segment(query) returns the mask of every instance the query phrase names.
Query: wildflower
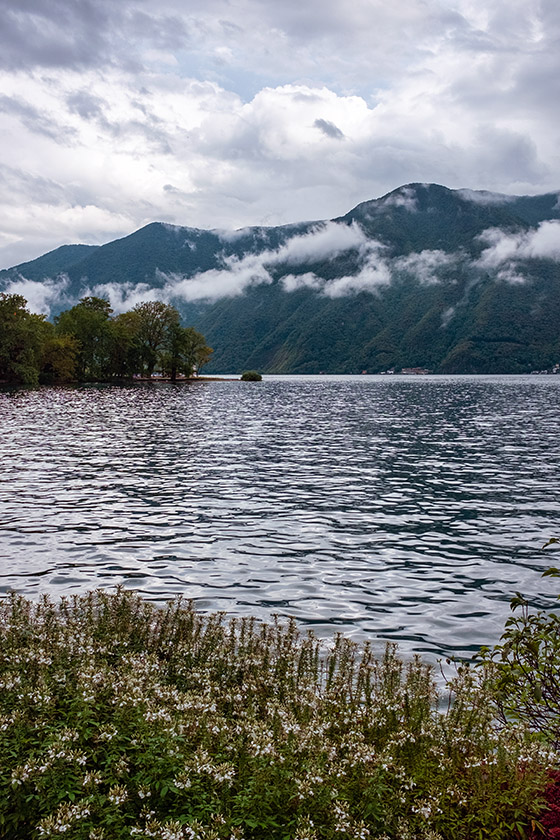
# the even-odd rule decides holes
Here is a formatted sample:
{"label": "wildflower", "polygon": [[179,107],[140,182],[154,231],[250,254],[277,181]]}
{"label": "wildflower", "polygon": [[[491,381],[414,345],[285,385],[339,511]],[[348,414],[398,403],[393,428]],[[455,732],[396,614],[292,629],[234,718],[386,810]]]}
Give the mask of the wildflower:
{"label": "wildflower", "polygon": [[11,782],[13,786],[21,785],[25,781],[30,778],[32,773],[35,768],[32,763],[28,763],[17,767],[12,771],[11,777],[12,781]]}
{"label": "wildflower", "polygon": [[183,772],[173,780],[174,786],[181,790],[185,790],[189,789],[192,785],[192,781],[189,777],[188,772]]}
{"label": "wildflower", "polygon": [[121,776],[127,774],[129,769],[129,765],[127,759],[123,754],[119,759],[114,766],[116,774]]}
{"label": "wildflower", "polygon": [[108,799],[114,804],[121,804],[125,802],[128,798],[128,794],[125,786],[115,785],[110,788],[108,795]]}
{"label": "wildflower", "polygon": [[47,837],[56,834],[63,834],[70,830],[76,822],[90,815],[90,809],[88,804],[84,803],[62,803],[58,808],[55,814],[41,820],[37,827],[40,837]]}
{"label": "wildflower", "polygon": [[79,740],[79,733],[74,729],[68,728],[63,730],[60,733],[57,740],[63,743],[66,742],[70,742],[74,741]]}
{"label": "wildflower", "polygon": [[114,739],[117,735],[117,730],[114,726],[110,725],[99,730],[97,737],[98,741],[110,741]]}

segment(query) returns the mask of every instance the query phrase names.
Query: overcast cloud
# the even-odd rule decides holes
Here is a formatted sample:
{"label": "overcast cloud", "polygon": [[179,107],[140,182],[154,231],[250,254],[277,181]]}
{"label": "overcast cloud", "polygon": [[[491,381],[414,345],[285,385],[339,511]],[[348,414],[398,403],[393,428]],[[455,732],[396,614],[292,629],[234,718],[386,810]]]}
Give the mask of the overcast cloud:
{"label": "overcast cloud", "polygon": [[[156,4],[141,0],[0,0],[0,268],[33,258],[66,242],[103,243],[155,220],[203,228],[238,228],[336,217],[357,204],[413,181],[440,183],[453,188],[482,189],[504,194],[531,194],[560,189],[560,4],[555,0],[404,0],[391,5],[382,0],[282,0],[161,0]],[[552,230],[543,229],[535,242],[513,246],[515,253],[547,251]],[[487,260],[511,246],[489,239]],[[372,270],[359,281],[372,286],[384,281]]]}

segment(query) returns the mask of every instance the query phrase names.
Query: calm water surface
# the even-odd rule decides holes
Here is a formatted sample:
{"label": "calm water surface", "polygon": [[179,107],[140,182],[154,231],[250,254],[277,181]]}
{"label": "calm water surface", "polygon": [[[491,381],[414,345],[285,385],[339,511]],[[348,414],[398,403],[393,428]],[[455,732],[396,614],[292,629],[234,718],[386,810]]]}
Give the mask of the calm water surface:
{"label": "calm water surface", "polygon": [[325,637],[340,629],[359,638],[396,639],[404,650],[463,655],[499,638],[513,590],[525,592],[536,606],[552,606],[558,583],[539,575],[550,564],[560,565],[559,552],[539,548],[549,537],[560,534],[560,377],[327,377],[267,377],[263,383],[219,382],[170,385],[92,386],[0,391],[0,594],[14,589],[35,598],[46,591],[55,595],[123,584],[158,602],[179,594],[195,599],[201,609],[268,617],[274,613],[293,616]]}

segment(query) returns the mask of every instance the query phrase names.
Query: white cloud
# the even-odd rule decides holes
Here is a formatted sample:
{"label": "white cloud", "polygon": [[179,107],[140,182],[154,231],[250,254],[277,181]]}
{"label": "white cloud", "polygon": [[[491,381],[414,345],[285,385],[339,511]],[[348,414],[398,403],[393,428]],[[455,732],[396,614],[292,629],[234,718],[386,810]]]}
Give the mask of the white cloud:
{"label": "white cloud", "polygon": [[[164,279],[164,287],[160,293],[166,299],[180,298],[187,301],[210,300],[240,295],[251,286],[272,283],[271,268],[283,265],[300,265],[332,258],[349,249],[369,250],[373,247],[357,224],[347,225],[330,222],[314,226],[309,232],[292,236],[277,249],[267,249],[257,254],[250,253],[240,258],[234,255],[223,257],[223,266],[186,277],[176,274],[159,274],[159,280]],[[312,285],[317,289],[321,282],[311,272],[301,276],[285,275],[282,279],[285,289],[292,290],[303,285]]]}
{"label": "white cloud", "polygon": [[[222,0],[164,0],[151,6],[142,0],[25,1],[5,0],[0,38],[0,102],[4,108],[0,147],[5,177],[0,204],[0,266],[29,259],[66,242],[98,243],[120,236],[154,220],[205,228],[268,225],[337,217],[355,205],[411,182],[434,182],[507,194],[556,191],[560,182],[560,115],[556,104],[560,93],[560,22],[556,3],[535,0],[402,0],[395,5],[376,0],[358,0],[349,7],[336,0],[266,2],[247,0],[241,5]],[[403,193],[393,199],[413,211],[414,197]]]}
{"label": "white cloud", "polygon": [[53,304],[68,300],[65,293],[69,283],[68,275],[62,274],[54,278],[48,278],[40,282],[31,280],[20,275],[8,283],[3,291],[7,294],[16,294],[21,295],[27,300],[27,307],[32,313],[49,315]]}
{"label": "white cloud", "polygon": [[492,206],[507,204],[514,200],[514,196],[496,193],[486,190],[473,190],[464,188],[457,191],[462,198],[476,204]]}
{"label": "white cloud", "polygon": [[439,281],[438,273],[443,268],[447,268],[457,262],[460,257],[458,254],[448,253],[441,250],[423,250],[422,252],[416,253],[412,253],[404,257],[399,258],[394,261],[394,268],[398,271],[402,271],[411,274],[423,284],[431,284]]}
{"label": "white cloud", "polygon": [[251,231],[256,231],[256,228],[245,227],[232,230],[214,230],[213,232],[217,234],[222,241],[229,243],[233,243],[246,236],[251,234]]}
{"label": "white cloud", "polygon": [[324,280],[311,272],[307,272],[303,274],[299,275],[288,274],[281,278],[281,282],[286,292],[296,291],[304,288],[308,288],[316,290],[321,290],[324,285]]}
{"label": "white cloud", "polygon": [[108,299],[115,314],[119,314],[128,311],[138,304],[148,301],[155,300],[160,300],[165,301],[166,297],[162,290],[147,283],[136,284],[126,283],[121,284],[117,283],[104,283],[85,290],[83,296],[91,295],[103,298]]}
{"label": "white cloud", "polygon": [[345,251],[358,248],[370,247],[370,242],[358,224],[354,223],[347,225],[342,223],[328,222],[314,226],[308,233],[291,237],[275,252],[266,257],[267,263],[294,263],[298,264],[332,258]]}
{"label": "white cloud", "polygon": [[277,249],[265,249],[259,253],[249,253],[241,257],[235,255],[223,256],[220,267],[189,276],[173,273],[156,272],[155,284],[104,284],[96,286],[90,293],[108,298],[115,313],[126,311],[138,303],[149,299],[195,301],[209,301],[241,295],[252,286],[273,283],[273,270],[277,275],[283,266],[300,266],[333,258],[346,251],[354,250],[362,266],[357,274],[326,281],[312,272],[280,274],[279,279],[286,291],[309,287],[332,297],[375,289],[379,286],[390,282],[390,268],[383,255],[384,245],[366,238],[358,224],[331,223],[314,225],[308,233],[292,235]]}
{"label": "white cloud", "polygon": [[537,230],[528,235],[525,243],[521,246],[521,250],[524,257],[545,258],[560,260],[560,221],[547,221],[542,223],[538,226]]}
{"label": "white cloud", "polygon": [[441,326],[445,329],[448,325],[454,316],[455,315],[456,307],[452,306],[444,310],[441,317]]}
{"label": "white cloud", "polygon": [[249,254],[241,259],[231,257],[224,259],[224,269],[212,269],[195,275],[189,278],[174,274],[160,275],[167,280],[163,293],[167,299],[178,298],[188,301],[206,300],[210,301],[226,297],[233,297],[241,294],[251,286],[271,283],[273,279],[263,264],[262,255]]}
{"label": "white cloud", "polygon": [[498,228],[485,231],[479,238],[483,242],[487,243],[489,247],[485,248],[477,262],[481,268],[495,268],[508,260],[514,258],[518,250],[519,245],[524,235],[509,234]]}
{"label": "white cloud", "polygon": [[522,284],[526,283],[526,278],[517,270],[515,269],[513,265],[508,265],[496,272],[496,279],[511,285]]}
{"label": "white cloud", "polygon": [[328,281],[323,288],[323,293],[332,298],[342,297],[363,292],[375,293],[380,287],[390,284],[392,277],[389,265],[378,253],[372,253],[366,261],[361,269],[356,275],[345,276]]}
{"label": "white cloud", "polygon": [[418,209],[416,192],[413,187],[403,186],[384,199],[383,203],[385,207],[389,206],[402,207],[410,212],[416,212]]}
{"label": "white cloud", "polygon": [[477,263],[479,267],[486,269],[497,268],[506,263],[513,263],[520,260],[534,258],[560,260],[560,221],[555,220],[542,222],[536,229],[517,233],[506,232],[500,229],[490,229],[481,234],[480,239],[490,247],[484,249]]}

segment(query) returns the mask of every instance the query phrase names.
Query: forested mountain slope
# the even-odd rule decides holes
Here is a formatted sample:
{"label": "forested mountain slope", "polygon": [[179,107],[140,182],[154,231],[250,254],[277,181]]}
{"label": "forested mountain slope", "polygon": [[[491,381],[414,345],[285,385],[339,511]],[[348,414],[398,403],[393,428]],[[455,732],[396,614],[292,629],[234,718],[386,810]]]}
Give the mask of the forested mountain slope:
{"label": "forested mountain slope", "polygon": [[172,302],[215,350],[209,370],[235,372],[249,367],[271,372],[376,372],[390,368],[423,367],[439,372],[514,372],[548,368],[560,360],[560,194],[516,197],[412,183],[379,199],[366,201],[338,219],[268,228],[256,227],[234,232],[210,231],[153,223],[124,238],[100,247],[66,246],[26,264],[0,272],[0,290],[43,293],[53,315],[87,293],[107,297],[116,311],[127,309],[137,301],[153,297]]}

